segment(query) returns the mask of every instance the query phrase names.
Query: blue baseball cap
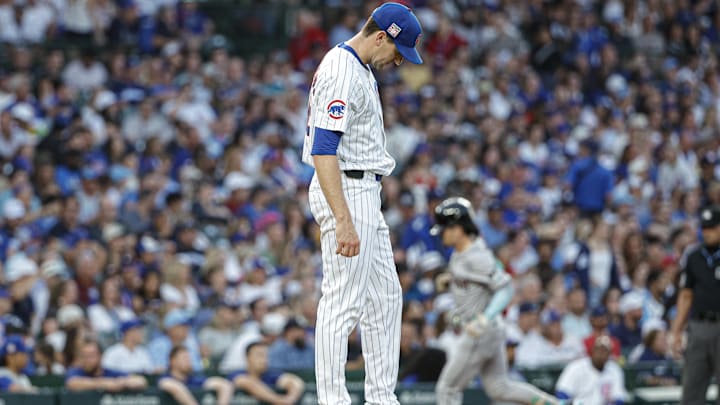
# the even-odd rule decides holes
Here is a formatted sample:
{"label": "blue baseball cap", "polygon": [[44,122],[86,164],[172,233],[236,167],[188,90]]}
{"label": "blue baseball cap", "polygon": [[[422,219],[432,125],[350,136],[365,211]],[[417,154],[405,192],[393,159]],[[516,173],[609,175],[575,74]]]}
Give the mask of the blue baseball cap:
{"label": "blue baseball cap", "polygon": [[184,325],[185,326],[189,326],[192,322],[192,315],[186,311],[179,309],[174,309],[169,312],[166,315],[163,322],[164,328],[168,329],[172,327]]}
{"label": "blue baseball cap", "polygon": [[598,306],[594,308],[593,308],[590,314],[591,317],[598,317],[605,316],[608,314],[607,309],[603,306]]}
{"label": "blue baseball cap", "polygon": [[30,353],[30,349],[25,343],[22,336],[18,335],[8,335],[2,345],[2,356],[18,353]]}
{"label": "blue baseball cap", "polygon": [[554,310],[547,310],[541,314],[541,324],[543,325],[547,325],[552,323],[559,322],[562,320],[563,316],[558,312]]}
{"label": "blue baseball cap", "polygon": [[388,2],[375,9],[371,16],[378,26],[392,38],[398,50],[403,57],[412,63],[417,64],[422,64],[423,60],[415,47],[417,44],[422,33],[422,29],[419,21],[409,7],[398,3]]}
{"label": "blue baseball cap", "polygon": [[122,334],[124,334],[128,331],[132,329],[141,327],[145,325],[145,323],[142,319],[138,318],[135,318],[130,320],[122,322],[120,326],[120,330]]}
{"label": "blue baseball cap", "polygon": [[535,312],[539,310],[539,306],[535,303],[531,302],[524,302],[519,305],[518,310],[520,314],[531,312]]}

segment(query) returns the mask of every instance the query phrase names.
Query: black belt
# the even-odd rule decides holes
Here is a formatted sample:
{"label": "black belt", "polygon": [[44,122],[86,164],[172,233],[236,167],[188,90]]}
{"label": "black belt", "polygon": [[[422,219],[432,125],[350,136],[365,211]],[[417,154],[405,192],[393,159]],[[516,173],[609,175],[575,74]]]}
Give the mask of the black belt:
{"label": "black belt", "polygon": [[[364,177],[365,171],[361,170],[345,170],[344,172],[347,177],[355,179],[363,179]],[[375,180],[379,182],[382,178],[382,175],[376,174],[375,175]]]}
{"label": "black belt", "polygon": [[720,321],[720,312],[712,311],[703,311],[692,315],[690,319],[701,321],[712,322],[716,322]]}

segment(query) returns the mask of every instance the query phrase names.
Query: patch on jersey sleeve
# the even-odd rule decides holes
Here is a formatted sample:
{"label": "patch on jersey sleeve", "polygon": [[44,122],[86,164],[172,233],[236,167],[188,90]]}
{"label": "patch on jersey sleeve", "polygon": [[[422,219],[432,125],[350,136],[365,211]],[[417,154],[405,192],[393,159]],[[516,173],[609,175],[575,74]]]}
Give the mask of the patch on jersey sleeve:
{"label": "patch on jersey sleeve", "polygon": [[330,118],[335,119],[339,119],[343,118],[345,113],[346,107],[346,103],[341,100],[333,100],[328,104],[327,109],[328,114]]}

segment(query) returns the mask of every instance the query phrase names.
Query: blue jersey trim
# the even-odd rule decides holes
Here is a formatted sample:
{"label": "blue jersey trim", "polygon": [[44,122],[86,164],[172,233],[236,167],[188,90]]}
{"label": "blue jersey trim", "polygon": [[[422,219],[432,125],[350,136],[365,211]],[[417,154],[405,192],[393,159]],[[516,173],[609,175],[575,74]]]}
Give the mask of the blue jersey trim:
{"label": "blue jersey trim", "polygon": [[314,137],[311,155],[336,155],[342,133],[339,131],[334,131],[322,128],[314,127]]}
{"label": "blue jersey trim", "polygon": [[354,49],[345,43],[344,42],[337,45],[339,47],[346,50],[352,54],[365,69],[369,70],[368,66],[364,63],[362,61],[359,56]]}

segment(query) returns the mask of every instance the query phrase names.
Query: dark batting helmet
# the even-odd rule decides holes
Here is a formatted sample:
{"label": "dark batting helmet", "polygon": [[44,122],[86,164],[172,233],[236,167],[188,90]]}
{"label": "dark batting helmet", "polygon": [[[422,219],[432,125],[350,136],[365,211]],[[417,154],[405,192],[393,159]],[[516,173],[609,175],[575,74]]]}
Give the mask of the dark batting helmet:
{"label": "dark batting helmet", "polygon": [[475,223],[475,215],[471,204],[467,199],[460,197],[453,197],[444,200],[436,207],[434,215],[435,219],[435,224],[429,232],[433,235],[437,235],[441,233],[443,228],[452,225],[459,225],[463,227],[465,233],[478,235],[479,231]]}

